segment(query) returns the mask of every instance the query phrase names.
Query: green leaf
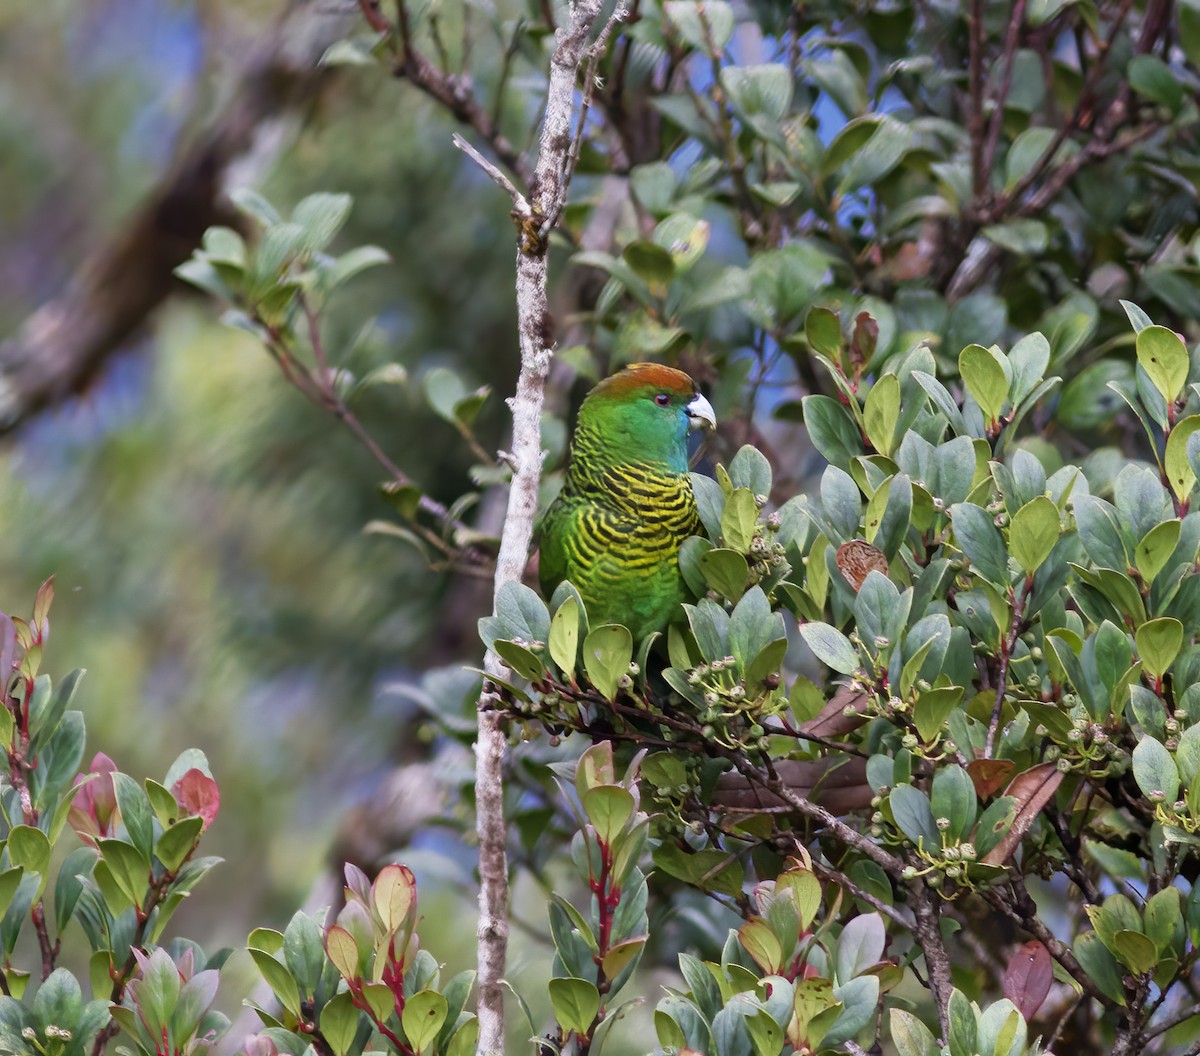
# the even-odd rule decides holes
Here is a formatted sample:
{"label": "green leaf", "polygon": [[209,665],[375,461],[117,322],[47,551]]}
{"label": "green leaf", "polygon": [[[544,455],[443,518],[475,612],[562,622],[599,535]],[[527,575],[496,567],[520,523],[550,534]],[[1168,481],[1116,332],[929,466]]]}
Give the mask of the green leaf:
{"label": "green leaf", "polygon": [[663,285],[669,283],[675,276],[675,261],[668,250],[648,240],[636,240],[626,245],[623,251],[623,257],[632,269],[646,282]]}
{"label": "green leaf", "polygon": [[735,19],[732,6],[722,0],[704,0],[704,4],[698,4],[693,0],[666,0],[663,5],[664,14],[671,25],[687,44],[709,56],[716,57],[729,41],[734,29]]}
{"label": "green leaf", "polygon": [[600,996],[594,983],[582,979],[570,978],[558,978],[549,980],[548,989],[556,1020],[565,1032],[573,1032],[585,1036],[589,1034],[599,1010]]}
{"label": "green leaf", "polygon": [[1196,483],[1196,474],[1188,456],[1189,438],[1200,430],[1200,415],[1190,415],[1175,424],[1166,441],[1163,463],[1163,469],[1167,483],[1181,502],[1188,499]]}
{"label": "green leaf", "polygon": [[[655,215],[661,215],[667,212],[670,207],[678,182],[673,170],[667,162],[653,162],[635,166],[630,173],[630,184],[636,198],[646,210]],[[692,6],[689,0],[687,7]],[[676,4],[680,0],[673,0]]]}
{"label": "green leaf", "polygon": [[326,1003],[321,1010],[319,1022],[322,1035],[334,1051],[335,1056],[347,1056],[358,1032],[361,1016],[360,1012],[354,1005],[352,996],[347,990],[337,994]]}
{"label": "green leaf", "polygon": [[951,506],[950,513],[956,542],[971,564],[973,571],[997,587],[1007,587],[1009,583],[1007,554],[1001,534],[995,523],[993,516],[979,506],[964,502]]}
{"label": "green leaf", "polygon": [[970,1002],[962,992],[956,988],[952,990],[947,1009],[948,1017],[948,1040],[951,1056],[972,1056],[976,1053],[977,1029],[976,1013]]}
{"label": "green leaf", "polygon": [[882,454],[890,457],[895,447],[895,432],[900,413],[901,392],[899,379],[893,374],[884,374],[872,387],[867,395],[863,411],[866,434],[873,447]]}
{"label": "green leaf", "polygon": [[925,847],[932,850],[941,846],[941,839],[929,802],[924,793],[910,785],[900,785],[892,790],[889,796],[889,802],[896,825],[913,844],[923,843]]}
{"label": "green leaf", "polygon": [[538,641],[545,642],[549,636],[550,618],[546,604],[532,589],[517,581],[511,579],[500,587],[496,595],[496,614],[505,624],[510,638],[520,638],[528,642]]}
{"label": "green leaf", "polygon": [[721,522],[721,535],[726,546],[743,553],[747,553],[754,538],[754,530],[757,523],[758,507],[753,494],[747,488],[736,488],[727,498]]}
{"label": "green leaf", "polygon": [[787,66],[780,64],[749,65],[727,65],[722,67],[720,73],[721,83],[734,107],[747,117],[762,115],[775,122],[781,121],[789,111],[793,92],[793,81],[791,72]]}
{"label": "green leaf", "polygon": [[283,951],[286,965],[296,982],[303,996],[312,1000],[319,985],[326,960],[321,931],[311,916],[301,910],[294,914],[284,933]]}
{"label": "green leaf", "polygon": [[1044,496],[1038,496],[1020,508],[1013,516],[1010,524],[1008,540],[1011,553],[1023,570],[1032,575],[1049,556],[1062,533],[1058,509],[1052,500]]}
{"label": "green leaf", "polygon": [[176,872],[196,846],[203,830],[204,818],[197,815],[184,818],[167,827],[161,834],[154,847],[154,854],[168,871]]}
{"label": "green leaf", "polygon": [[1187,381],[1190,367],[1190,359],[1186,346],[1178,335],[1165,327],[1155,325],[1144,328],[1136,336],[1136,353],[1138,361],[1159,393],[1169,405],[1179,398]]}
{"label": "green leaf", "polygon": [[652,237],[654,244],[669,254],[676,274],[687,272],[702,256],[707,246],[711,230],[710,223],[687,213],[676,213],[667,217],[657,225]]}
{"label": "green leaf", "polygon": [[1010,371],[998,352],[978,345],[967,345],[959,355],[960,374],[967,389],[979,405],[989,423],[997,421],[1008,398],[1011,380]]}
{"label": "green leaf", "polygon": [[585,640],[583,649],[585,670],[593,686],[609,701],[616,697],[619,678],[628,674],[633,651],[632,636],[628,629],[619,625],[605,625],[592,630]]}
{"label": "green leaf", "polygon": [[596,836],[602,845],[610,846],[620,834],[637,807],[634,798],[628,790],[618,785],[603,785],[587,790],[582,799],[582,804],[585,815],[596,830]]}
{"label": "green leaf", "polygon": [[926,690],[920,694],[913,709],[913,719],[919,736],[925,741],[930,741],[943,727],[946,721],[964,695],[964,687],[951,686],[935,689]]}
{"label": "green leaf", "polygon": [[713,548],[702,555],[699,560],[699,566],[708,585],[722,595],[737,604],[745,591],[749,576],[749,566],[747,560],[740,551],[726,548]]}
{"label": "green leaf", "polygon": [[1010,148],[1006,159],[1005,172],[1005,190],[1010,191],[1031,171],[1044,155],[1056,138],[1056,130],[1043,126],[1034,126],[1020,133]]}
{"label": "green leaf", "polygon": [[[337,924],[327,930],[325,940],[328,957],[341,976],[348,981],[357,979],[360,968],[360,952],[355,938],[348,930]],[[252,934],[250,948],[255,948]],[[263,953],[270,953],[269,949]]]}
{"label": "green leaf", "polygon": [[344,283],[361,272],[377,266],[392,263],[392,258],[384,249],[373,245],[365,245],[354,248],[339,256],[329,265],[322,270],[322,277],[327,288],[332,289]]}
{"label": "green leaf", "polygon": [[1127,70],[1127,76],[1130,86],[1141,95],[1177,114],[1182,107],[1184,96],[1184,87],[1168,65],[1160,58],[1146,53],[1135,56],[1129,63]]}
{"label": "green leaf", "polygon": [[805,320],[805,336],[811,348],[835,362],[840,362],[842,339],[841,325],[837,313],[826,307],[814,307],[808,313]]}
{"label": "green leaf", "polygon": [[844,926],[838,938],[835,956],[835,971],[838,982],[844,984],[862,974],[882,959],[886,940],[886,933],[882,919],[877,912],[857,915]]}
{"label": "green leaf", "polygon": [[772,470],[769,460],[756,448],[750,445],[743,445],[736,453],[730,463],[728,470],[730,480],[735,488],[745,488],[755,495],[769,496],[772,488]]}
{"label": "green leaf", "polygon": [[262,950],[251,948],[249,952],[264,980],[285,1009],[298,1019],[301,1015],[300,994],[294,978],[284,965]]}
{"label": "green leaf", "polygon": [[579,606],[574,596],[568,596],[559,606],[552,617],[548,646],[552,660],[569,681],[574,681],[580,633]]}
{"label": "green leaf", "polygon": [[1157,956],[1154,944],[1147,936],[1137,931],[1129,930],[1119,930],[1114,937],[1115,953],[1118,959],[1138,975],[1146,974],[1153,969],[1157,961]]}
{"label": "green leaf", "polygon": [[810,439],[821,455],[834,466],[847,471],[853,458],[865,453],[861,435],[848,411],[834,399],[823,395],[811,395],[803,398],[802,403],[804,423],[809,432]]}
{"label": "green leaf", "polygon": [[122,820],[131,842],[149,865],[151,857],[153,840],[153,825],[151,805],[147,794],[137,782],[126,774],[117,772],[112,775],[116,797]]}
{"label": "green leaf", "polygon": [[986,225],[980,233],[991,242],[1018,255],[1027,256],[1044,253],[1048,245],[1049,235],[1046,225],[1042,221],[1031,219],[1017,219],[1001,224]]}
{"label": "green leaf", "polygon": [[874,183],[893,171],[909,151],[913,143],[913,133],[908,124],[886,115],[879,119],[875,131],[865,143],[851,155],[838,185],[838,193],[844,195]]}
{"label": "green leaf", "polygon": [[1179,620],[1168,617],[1146,621],[1135,632],[1135,642],[1145,670],[1155,678],[1161,678],[1173,664],[1182,646],[1183,638],[1183,627]]}
{"label": "green leaf", "polygon": [[419,991],[407,998],[401,1018],[403,1030],[415,1052],[420,1053],[427,1049],[437,1036],[447,1016],[448,1004],[444,996],[436,991],[427,989]]}
{"label": "green leaf", "polygon": [[1168,804],[1173,803],[1178,796],[1180,785],[1179,773],[1174,759],[1166,747],[1153,737],[1144,737],[1135,747],[1132,754],[1132,763],[1134,778],[1144,795],[1156,798],[1161,797]]}
{"label": "green leaf", "polygon": [[542,679],[545,675],[545,666],[541,659],[528,648],[500,638],[493,643],[493,649],[511,671],[524,678],[534,681]]}
{"label": "green leaf", "polygon": [[1159,956],[1167,955],[1174,951],[1182,953],[1185,934],[1181,893],[1178,888],[1169,886],[1158,892],[1147,900],[1143,913],[1146,934],[1152,941]]}
{"label": "green leaf", "polygon": [[1141,577],[1148,585],[1152,583],[1172,555],[1179,541],[1181,529],[1181,521],[1174,519],[1160,523],[1150,530],[1137,545],[1135,549],[1135,563]]}
{"label": "green leaf", "polygon": [[736,895],[741,889],[745,872],[736,857],[724,851],[709,849],[688,853],[674,843],[663,843],[653,851],[653,860],[656,867],[668,875],[706,890],[728,895]]}
{"label": "green leaf", "polygon": [[800,624],[799,631],[806,644],[820,661],[839,673],[849,675],[855,674],[861,667],[860,657],[854,646],[840,631],[828,624],[819,621]]}
{"label": "green leaf", "polygon": [[738,930],[738,940],[765,974],[776,974],[783,964],[784,952],[780,942],[767,922],[761,919],[754,919],[741,926]]}
{"label": "green leaf", "polygon": [[936,770],[932,783],[930,798],[931,809],[935,819],[945,819],[950,822],[945,835],[949,841],[965,840],[975,825],[978,802],[974,786],[965,769],[954,765],[943,765]]}
{"label": "green leaf", "polygon": [[1124,974],[1119,964],[1093,930],[1080,935],[1072,945],[1072,949],[1081,966],[1100,991],[1122,1007],[1127,1003],[1122,979]]}
{"label": "green leaf", "polygon": [[51,853],[51,846],[47,837],[41,830],[31,826],[20,825],[12,828],[9,833],[7,844],[8,857],[12,865],[24,869],[26,875],[36,874],[38,878],[36,897],[40,897],[49,877],[49,865]]}
{"label": "green leaf", "polygon": [[309,250],[323,251],[344,225],[350,213],[352,202],[351,195],[319,192],[303,198],[293,210],[291,221],[303,229]]}
{"label": "green leaf", "polygon": [[941,1051],[932,1033],[920,1020],[905,1010],[893,1007],[889,1011],[889,1023],[892,1040],[896,1047],[898,1056],[936,1056]]}

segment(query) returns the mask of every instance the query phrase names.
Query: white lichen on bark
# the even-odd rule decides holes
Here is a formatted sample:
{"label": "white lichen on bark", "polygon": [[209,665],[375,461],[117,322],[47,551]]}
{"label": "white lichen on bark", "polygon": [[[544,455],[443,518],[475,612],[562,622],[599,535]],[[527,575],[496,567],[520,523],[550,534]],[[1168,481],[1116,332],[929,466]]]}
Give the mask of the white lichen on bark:
{"label": "white lichen on bark", "polygon": [[[549,234],[561,216],[569,183],[573,148],[572,121],[579,68],[601,47],[625,11],[621,4],[598,34],[603,0],[577,0],[571,6],[569,24],[558,29],[551,64],[543,124],[533,180],[525,195],[459,137],[455,141],[511,195],[517,228],[516,285],[520,370],[516,392],[509,402],[513,417],[511,460],[513,474],[495,574],[495,588],[521,578],[529,556],[543,459],[540,428],[544,390],[553,352],[553,331],[547,295],[547,249]],[[503,770],[506,752],[505,732],[496,707],[498,696],[486,683],[480,699],[476,762],[476,801],[480,878],[478,937],[478,1056],[500,1056],[504,1048],[503,980],[508,936],[508,897],[505,820],[503,810]],[[509,675],[501,660],[489,651],[484,667],[489,677],[503,679]]]}

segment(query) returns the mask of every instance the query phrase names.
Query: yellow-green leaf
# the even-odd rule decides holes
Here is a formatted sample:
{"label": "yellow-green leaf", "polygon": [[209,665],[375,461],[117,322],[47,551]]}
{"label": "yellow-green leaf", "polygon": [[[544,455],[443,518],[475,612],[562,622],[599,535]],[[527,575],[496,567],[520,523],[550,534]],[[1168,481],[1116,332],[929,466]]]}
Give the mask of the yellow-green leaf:
{"label": "yellow-green leaf", "polygon": [[1185,344],[1178,334],[1162,326],[1153,325],[1140,330],[1136,339],[1136,353],[1138,361],[1168,404],[1173,403],[1179,396],[1187,381],[1190,365],[1190,358]]}
{"label": "yellow-green leaf", "polygon": [[1009,548],[1012,555],[1026,573],[1031,574],[1037,570],[1049,555],[1061,534],[1061,527],[1058,510],[1053,501],[1045,496],[1037,496],[1023,506],[1013,515],[1009,530]]}

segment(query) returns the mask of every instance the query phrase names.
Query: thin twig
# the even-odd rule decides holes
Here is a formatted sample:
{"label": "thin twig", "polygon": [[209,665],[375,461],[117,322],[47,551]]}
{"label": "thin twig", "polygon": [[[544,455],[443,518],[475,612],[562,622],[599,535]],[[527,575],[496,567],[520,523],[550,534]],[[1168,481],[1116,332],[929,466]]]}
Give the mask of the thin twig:
{"label": "thin twig", "polygon": [[969,103],[967,122],[971,152],[972,183],[974,204],[981,205],[988,186],[987,176],[983,163],[984,141],[983,86],[983,55],[984,41],[983,18],[983,0],[972,0],[968,20],[968,81]]}
{"label": "thin twig", "polygon": [[1020,28],[1024,21],[1026,0],[1015,0],[1005,42],[1004,59],[1004,69],[1000,86],[993,102],[993,108],[982,156],[982,169],[989,177],[994,161],[1003,122],[1005,104],[1011,90],[1016,52],[1020,37]]}
{"label": "thin twig", "polygon": [[507,176],[496,166],[489,161],[466,140],[459,133],[453,133],[451,138],[453,145],[468,155],[495,182],[508,193],[514,203],[514,208],[523,214],[528,213],[528,204],[521,193]]}

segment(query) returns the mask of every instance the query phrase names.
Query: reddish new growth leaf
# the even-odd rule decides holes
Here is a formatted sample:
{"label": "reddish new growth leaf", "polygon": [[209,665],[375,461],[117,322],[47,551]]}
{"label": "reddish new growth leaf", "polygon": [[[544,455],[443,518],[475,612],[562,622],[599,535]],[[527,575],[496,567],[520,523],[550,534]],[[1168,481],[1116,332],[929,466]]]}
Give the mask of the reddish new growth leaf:
{"label": "reddish new growth leaf", "polygon": [[113,830],[113,820],[116,809],[116,800],[112,774],[117,771],[116,764],[103,753],[97,753],[89,765],[89,775],[78,774],[74,780],[77,787],[68,816],[68,823],[85,843],[95,847],[97,839],[110,836]]}
{"label": "reddish new growth leaf", "polygon": [[869,313],[864,311],[857,315],[851,340],[851,361],[856,385],[875,352],[879,333],[879,325]]}
{"label": "reddish new growth leaf", "polygon": [[172,793],[182,809],[190,816],[200,816],[203,820],[202,832],[208,829],[217,816],[220,801],[219,790],[216,782],[201,770],[194,768],[185,773],[172,789]]}
{"label": "reddish new growth leaf", "polygon": [[1005,970],[1002,982],[1003,994],[1014,1004],[1027,1022],[1035,1015],[1047,996],[1053,979],[1053,964],[1051,954],[1041,942],[1034,940],[1026,943],[1015,952]]}

